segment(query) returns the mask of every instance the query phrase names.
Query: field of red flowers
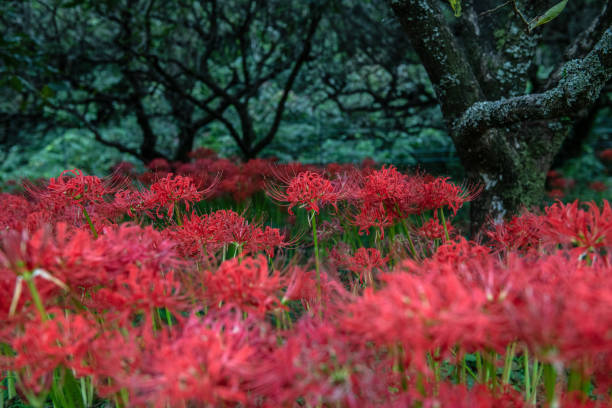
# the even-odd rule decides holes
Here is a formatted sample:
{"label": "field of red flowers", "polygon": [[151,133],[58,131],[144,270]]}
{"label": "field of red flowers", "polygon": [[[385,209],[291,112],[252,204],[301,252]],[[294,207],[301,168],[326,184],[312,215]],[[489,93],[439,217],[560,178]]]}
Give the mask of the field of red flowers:
{"label": "field of red flowers", "polygon": [[203,149],[194,153],[192,163],[175,165],[156,159],[145,173],[136,174],[128,164],[119,165],[108,179],[84,175],[78,170],[67,170],[54,179],[26,184],[24,193],[0,193],[0,376],[3,382],[0,407],[276,407],[604,407],[612,404],[612,212],[609,203],[557,203],[541,211],[525,212],[504,223],[491,221],[474,240],[466,240],[452,220],[461,206],[479,193],[479,186],[457,185],[444,178],[398,172],[397,168],[366,163],[358,167],[332,164],[324,168],[295,164],[279,164],[259,159],[238,165]]}

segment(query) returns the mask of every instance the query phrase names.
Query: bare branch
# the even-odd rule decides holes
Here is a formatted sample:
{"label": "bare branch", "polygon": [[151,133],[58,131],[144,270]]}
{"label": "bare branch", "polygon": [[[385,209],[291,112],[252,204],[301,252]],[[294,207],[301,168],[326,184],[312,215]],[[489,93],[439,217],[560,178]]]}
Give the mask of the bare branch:
{"label": "bare branch", "polygon": [[612,78],[612,28],[608,28],[591,52],[581,60],[574,60],[566,63],[563,70],[564,74],[556,87],[540,94],[525,95],[504,100],[479,102],[474,104],[455,122],[454,129],[457,137],[476,136],[482,134],[486,129],[504,127],[515,123],[524,121],[557,118],[564,116],[571,116],[577,111],[594,103],[607,82]]}

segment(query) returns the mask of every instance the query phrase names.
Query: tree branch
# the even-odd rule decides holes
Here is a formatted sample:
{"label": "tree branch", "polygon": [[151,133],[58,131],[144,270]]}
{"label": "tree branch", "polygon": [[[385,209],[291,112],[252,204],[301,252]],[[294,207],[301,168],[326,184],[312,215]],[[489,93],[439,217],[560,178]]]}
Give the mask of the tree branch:
{"label": "tree branch", "polygon": [[474,73],[467,59],[463,54],[448,26],[441,11],[435,1],[428,0],[387,0],[399,20],[404,30],[408,35],[413,46],[425,68],[432,83],[446,120],[450,123],[475,102],[484,98],[482,91]]}
{"label": "tree branch", "polygon": [[281,98],[277,105],[273,122],[265,137],[258,142],[253,148],[253,155],[255,155],[261,151],[264,147],[272,141],[279,128],[287,99],[299,72],[302,67],[307,60],[312,47],[312,42],[317,29],[322,17],[322,12],[313,8],[311,11],[313,14],[304,43],[302,50],[293,67],[285,84]]}
{"label": "tree branch", "polygon": [[583,59],[570,61],[563,66],[564,74],[556,87],[539,94],[525,95],[504,100],[479,102],[473,104],[454,124],[454,132],[458,138],[481,135],[486,129],[508,126],[515,123],[524,121],[557,118],[564,116],[570,116],[579,110],[593,104],[606,84],[612,77],[612,28],[608,28],[590,53]]}

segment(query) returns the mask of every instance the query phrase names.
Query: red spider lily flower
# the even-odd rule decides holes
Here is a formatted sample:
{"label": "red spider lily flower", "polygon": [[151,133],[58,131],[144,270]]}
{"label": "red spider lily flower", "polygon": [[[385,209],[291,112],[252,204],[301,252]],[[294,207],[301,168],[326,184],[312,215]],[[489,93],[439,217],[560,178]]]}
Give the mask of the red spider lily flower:
{"label": "red spider lily flower", "polygon": [[[93,223],[97,230],[108,224],[107,218],[116,216],[116,211],[112,206],[108,205],[114,194],[128,181],[117,173],[106,179],[101,179],[95,176],[84,176],[79,169],[63,171],[57,179],[50,179],[48,185],[44,188],[38,188],[31,185],[25,186],[30,195],[38,201],[38,207],[47,213],[39,214],[47,218],[44,222],[53,223],[62,221],[81,226],[85,221]],[[40,227],[42,223],[32,222],[35,226]]]}
{"label": "red spider lily flower", "polygon": [[176,252],[176,243],[167,239],[164,234],[148,226],[144,228],[124,223],[119,225],[105,228],[99,239],[94,242],[96,246],[102,248],[105,255],[103,265],[105,273],[104,279],[112,279],[125,273],[125,267],[130,264],[137,265],[157,271],[161,274],[177,269],[182,265]]}
{"label": "red spider lily flower", "polygon": [[612,209],[608,201],[604,199],[601,211],[594,202],[590,202],[586,203],[586,209],[582,209],[578,201],[568,204],[564,204],[559,201],[546,209],[544,233],[547,237],[555,242],[565,244],[571,244],[590,250],[597,250],[612,244]]}
{"label": "red spider lily flower", "polygon": [[362,202],[364,208],[376,207],[378,211],[387,213],[389,217],[393,219],[407,215],[407,214],[400,215],[400,205],[405,202],[407,193],[411,192],[408,181],[408,177],[400,173],[394,166],[384,167],[380,170],[373,171],[365,178],[363,187],[359,193],[359,198]]}
{"label": "red spider lily flower", "polygon": [[200,147],[188,153],[188,157],[192,159],[214,158],[218,157],[217,156],[217,154],[213,149],[202,147]]}
{"label": "red spider lily flower", "polygon": [[107,322],[116,321],[122,326],[129,326],[135,316],[142,312],[143,317],[143,336],[147,338],[153,336],[153,315],[158,308],[165,309],[181,322],[182,318],[180,312],[186,309],[187,304],[181,292],[181,287],[173,272],[162,274],[153,270],[132,265],[128,265],[125,272],[101,289],[91,292],[91,299],[87,306],[104,316]]}
{"label": "red spider lily flower", "polygon": [[560,189],[554,189],[552,190],[547,192],[547,194],[550,198],[555,199],[560,199],[564,197],[565,195],[565,193]]}
{"label": "red spider lily flower", "polygon": [[167,231],[168,236],[180,243],[179,248],[183,256],[193,256],[203,252],[214,253],[225,245],[234,244],[241,248],[243,254],[252,254],[264,250],[269,256],[273,255],[274,250],[289,246],[293,243],[285,241],[285,237],[278,229],[269,227],[263,229],[256,225],[250,225],[246,219],[232,210],[219,210],[215,212],[201,217],[194,214],[179,227]]}
{"label": "red spider lily flower", "polygon": [[20,380],[26,391],[38,394],[50,388],[55,369],[60,366],[74,370],[77,376],[92,374],[90,370],[85,363],[90,343],[97,336],[97,328],[82,315],[64,315],[64,311],[60,309],[49,309],[50,314],[54,316],[53,320],[43,321],[32,321],[27,324],[22,335],[14,338],[11,345],[16,352],[11,369],[20,373]]}
{"label": "red spider lily flower", "polygon": [[600,151],[599,157],[604,161],[612,161],[612,148],[608,148],[610,149],[606,149],[601,152]]}
{"label": "red spider lily flower", "polygon": [[239,202],[243,201],[257,192],[263,189],[264,182],[262,177],[254,176],[250,174],[239,173],[226,178],[220,183],[219,188],[223,191],[232,195],[232,197],[235,201]]}
{"label": "red spider lily flower", "polygon": [[151,161],[147,164],[147,168],[154,171],[159,172],[170,172],[171,168],[170,164],[166,159],[162,158],[156,158]]}
{"label": "red spider lily flower", "polygon": [[169,406],[234,406],[238,404],[247,404],[253,396],[245,384],[252,378],[255,367],[254,361],[259,357],[257,347],[271,347],[272,343],[260,334],[263,326],[250,319],[243,320],[238,316],[213,313],[213,322],[192,317],[184,326],[171,332],[160,331],[158,337],[142,341],[134,329],[129,329],[129,334],[124,337],[115,333],[96,339],[91,348],[92,354],[91,362],[100,396],[108,396],[124,388],[129,394],[129,405],[161,408]]}
{"label": "red spider lily flower", "polygon": [[335,218],[330,221],[326,220],[319,224],[317,228],[317,235],[319,242],[325,242],[330,240],[335,237],[336,237],[344,232],[344,230],[338,219]]}
{"label": "red spider lily flower", "polygon": [[432,181],[423,183],[424,196],[423,199],[423,207],[427,209],[433,209],[433,210],[447,206],[452,209],[454,215],[456,215],[458,209],[462,207],[465,202],[473,201],[479,195],[482,190],[482,185],[478,185],[458,186],[447,181],[449,178],[438,177]]}
{"label": "red spider lily flower", "polygon": [[[78,202],[93,202],[100,201],[102,197],[107,191],[104,187],[101,179],[95,176],[83,176],[82,172],[77,169],[63,171],[57,179],[50,179],[47,189],[51,192],[64,195],[68,198]],[[74,177],[67,177],[68,174],[72,174]]]}
{"label": "red spider lily flower", "polygon": [[287,204],[289,214],[293,214],[292,209],[295,206],[299,206],[309,211],[319,212],[320,207],[328,204],[333,206],[337,210],[336,203],[345,197],[345,192],[341,183],[330,181],[319,174],[311,171],[303,171],[291,179],[281,178],[281,180],[287,184],[285,189],[272,183],[267,183],[266,192],[271,198],[280,203],[289,203]]}
{"label": "red spider lily flower", "polygon": [[558,365],[584,367],[590,368],[596,360],[612,353],[612,347],[610,343],[610,328],[612,324],[612,315],[609,311],[612,307],[612,281],[610,277],[610,267],[597,263],[591,267],[564,253],[557,254],[531,260],[517,258],[511,267],[514,276],[523,276],[523,282],[518,282],[508,296],[509,301],[503,303],[507,330],[514,333],[516,337],[529,346],[530,351],[540,359]]}
{"label": "red spider lily flower", "polygon": [[374,349],[363,346],[362,342],[350,337],[346,333],[327,322],[320,322],[307,318],[300,321],[283,346],[272,353],[258,368],[253,383],[256,393],[265,396],[269,406],[292,406],[299,397],[303,398],[308,406],[338,406],[355,408],[366,406],[368,402],[373,402],[387,394],[389,382],[385,381],[389,377],[391,363],[377,355]]}
{"label": "red spider lily flower", "polygon": [[348,270],[358,275],[361,282],[365,280],[368,285],[372,285],[373,279],[372,272],[376,269],[381,269],[385,267],[389,257],[382,257],[379,250],[375,248],[363,248],[363,247],[356,250],[354,255],[342,254],[342,251],[338,251],[337,249],[332,250],[331,257],[337,261],[340,267]]}
{"label": "red spider lily flower", "polygon": [[149,210],[153,209],[155,204],[146,193],[131,189],[126,189],[117,192],[114,196],[114,200],[111,205],[121,214],[126,214],[131,217],[134,217],[141,214],[147,214]]}
{"label": "red spider lily flower", "polygon": [[314,271],[309,271],[296,265],[289,271],[289,279],[285,293],[283,297],[283,302],[294,300],[299,300],[306,299],[304,300],[316,299],[317,295],[317,285]]}
{"label": "red spider lily flower", "polygon": [[34,206],[22,196],[4,193],[0,193],[0,207],[2,210],[0,213],[0,230],[9,229],[20,230],[27,226],[27,218],[30,213],[34,211]]}
{"label": "red spider lily flower", "polygon": [[393,225],[393,220],[390,214],[379,206],[363,206],[359,212],[351,217],[351,223],[354,225],[359,227],[359,235],[364,233],[369,234],[369,229],[372,227],[378,228],[383,239],[384,237],[384,228]]}
{"label": "red spider lily flower", "polygon": [[376,293],[367,287],[362,298],[348,307],[349,315],[343,322],[343,327],[366,340],[378,345],[392,346],[401,343],[407,351],[405,364],[421,371],[428,371],[425,354],[439,347],[444,354],[454,346],[459,345],[468,350],[487,348],[502,350],[508,342],[507,336],[496,333],[503,333],[503,320],[499,313],[495,313],[488,307],[494,299],[489,300],[484,289],[465,284],[454,272],[453,268],[442,265],[438,265],[438,270],[432,270],[435,264],[421,266],[409,262],[411,273],[399,271],[381,275],[380,279],[387,285]]}
{"label": "red spider lily flower", "polygon": [[135,166],[132,162],[122,161],[117,163],[111,167],[111,172],[114,174],[119,174],[127,177],[131,177],[134,175],[135,171]]}
{"label": "red spider lily flower", "polygon": [[234,258],[222,263],[217,271],[206,273],[205,283],[211,306],[216,307],[221,303],[237,307],[243,311],[257,315],[262,315],[268,311],[275,309],[281,306],[278,294],[284,283],[277,270],[269,271],[267,260],[260,254],[257,258],[247,257],[241,260]]}
{"label": "red spider lily flower", "polygon": [[533,249],[537,251],[542,246],[542,238],[544,219],[537,215],[524,210],[520,216],[513,216],[510,222],[490,223],[492,229],[486,232],[487,236],[493,240],[493,244],[499,251],[519,251],[526,252]]}
{"label": "red spider lily flower", "polygon": [[188,323],[180,337],[164,343],[156,350],[151,371],[158,374],[153,378],[156,384],[154,398],[148,397],[146,401],[158,401],[157,407],[165,407],[169,402],[172,406],[189,401],[203,403],[212,406],[224,406],[228,404],[247,403],[246,387],[242,384],[251,373],[253,365],[251,361],[254,351],[252,347],[242,342],[240,328],[235,326],[231,331],[221,332],[196,323]]}
{"label": "red spider lily flower", "polygon": [[433,256],[432,261],[444,263],[450,263],[457,264],[464,263],[472,259],[479,259],[487,257],[491,252],[490,248],[485,247],[472,241],[467,241],[464,237],[460,237],[456,240],[447,242],[443,245],[441,245]]}
{"label": "red spider lily flower", "polygon": [[549,183],[551,187],[561,189],[565,189],[565,190],[574,188],[576,183],[574,179],[558,177],[559,178],[551,179]]}
{"label": "red spider lily flower", "polygon": [[602,192],[606,191],[608,187],[607,186],[604,182],[600,181],[596,181],[589,183],[589,185],[588,185],[590,189],[596,192]]}
{"label": "red spider lily flower", "polygon": [[[305,309],[312,311],[318,306],[319,296],[317,292],[317,284],[315,271],[297,266],[293,266],[286,275],[288,280],[283,298],[283,302],[295,300],[300,300]],[[333,279],[324,271],[321,275],[321,302],[327,308],[323,312],[327,315],[333,315],[335,309],[341,309],[345,303],[350,301],[350,295],[341,283]]]}
{"label": "red spider lily flower", "polygon": [[[445,231],[443,226],[438,219],[436,214],[434,214],[434,217],[429,220],[424,224],[417,230],[418,235],[429,240],[440,239],[445,239]],[[446,221],[447,230],[450,235],[454,228],[449,221]]]}
{"label": "red spider lily flower", "polygon": [[185,205],[188,212],[189,210],[189,204],[200,201],[208,191],[198,191],[193,181],[190,177],[185,177],[178,175],[174,176],[171,172],[170,174],[152,185],[150,189],[151,194],[148,198],[146,206],[153,205],[157,207],[157,216],[161,218],[159,211],[163,208],[167,208],[167,216],[171,218],[175,205],[182,201]]}
{"label": "red spider lily flower", "polygon": [[264,251],[271,258],[274,254],[275,249],[280,249],[291,246],[295,243],[294,241],[290,242],[285,240],[284,234],[281,234],[279,229],[266,226],[263,230],[260,228],[254,228],[251,239],[247,242],[244,248],[244,254],[252,254],[257,252]]}

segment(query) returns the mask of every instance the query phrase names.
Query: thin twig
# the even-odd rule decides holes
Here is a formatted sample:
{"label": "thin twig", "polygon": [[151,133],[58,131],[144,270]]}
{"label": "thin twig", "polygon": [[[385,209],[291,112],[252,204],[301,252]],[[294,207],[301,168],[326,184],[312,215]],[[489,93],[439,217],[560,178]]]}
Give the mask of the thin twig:
{"label": "thin twig", "polygon": [[529,23],[523,14],[518,8],[516,0],[512,0],[513,9],[516,15],[517,14],[520,18],[521,20],[525,25],[528,31],[530,31],[529,27],[530,27]]}
{"label": "thin twig", "polygon": [[482,17],[486,15],[491,14],[508,5],[511,1],[509,0],[504,3],[494,8],[483,12],[478,15],[478,17]]}

